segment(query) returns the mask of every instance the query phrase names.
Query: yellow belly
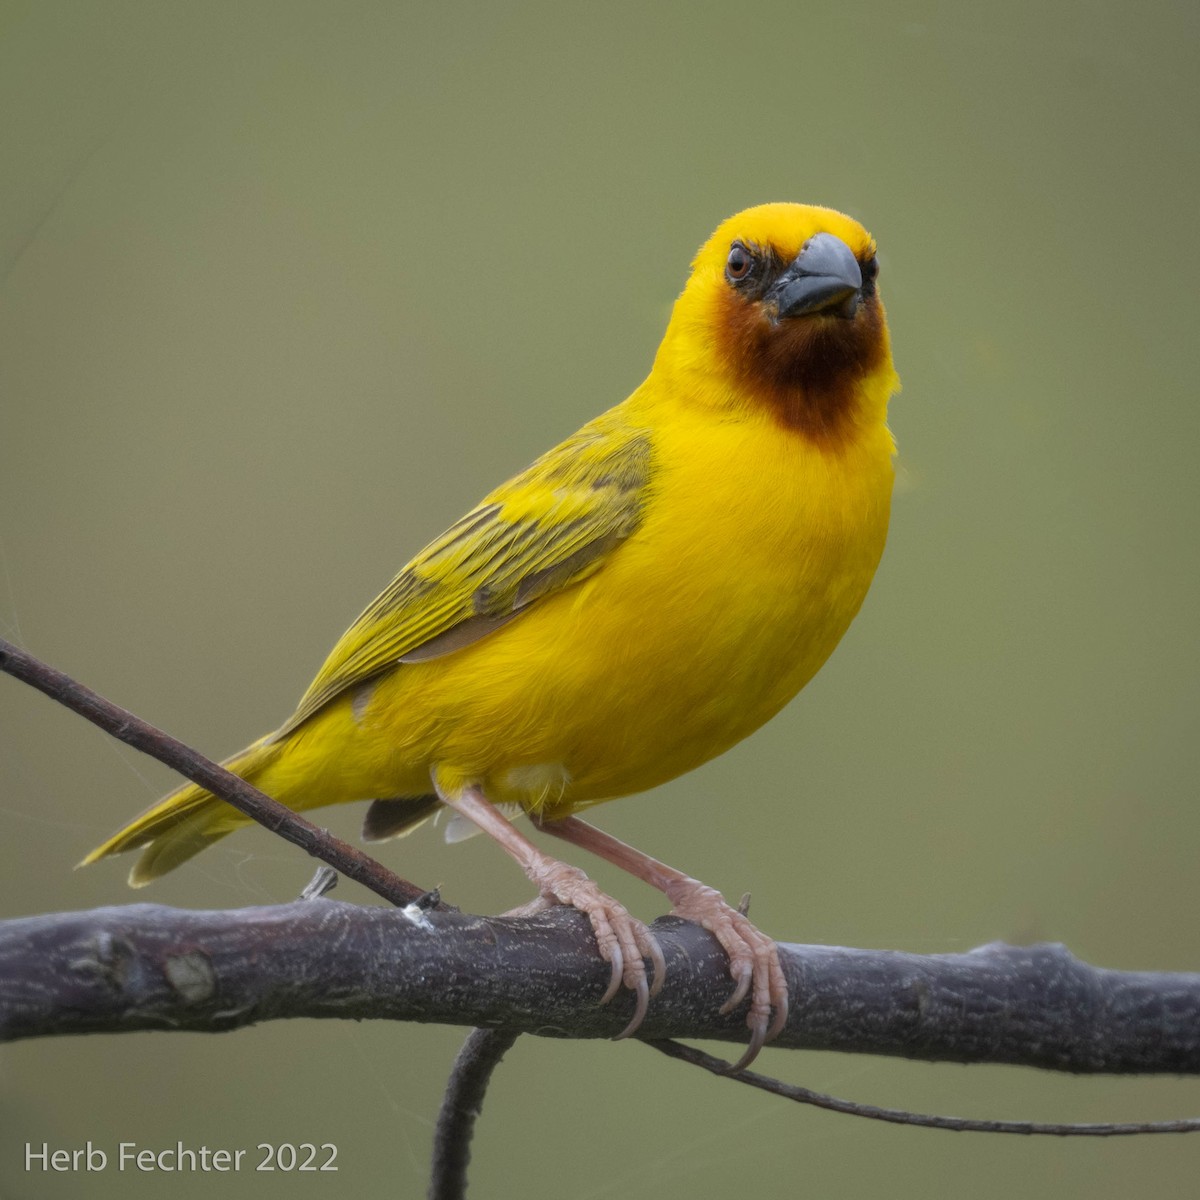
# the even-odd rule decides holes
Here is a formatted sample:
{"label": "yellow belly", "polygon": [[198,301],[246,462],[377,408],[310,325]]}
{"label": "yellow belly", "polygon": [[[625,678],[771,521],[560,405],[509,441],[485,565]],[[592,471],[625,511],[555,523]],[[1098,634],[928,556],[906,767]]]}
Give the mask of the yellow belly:
{"label": "yellow belly", "polygon": [[341,697],[290,736],[287,767],[311,803],[427,793],[433,769],[446,787],[479,782],[491,799],[563,815],[574,807],[646,789],[700,765],[757,729],[799,691],[829,656],[862,603],[884,547],[892,484],[892,439],[883,425],[844,450],[823,449],[762,419],[722,423],[687,415],[656,430],[654,489],[641,527],[592,578],[549,599],[486,639],[438,660],[401,666],[354,694]]}

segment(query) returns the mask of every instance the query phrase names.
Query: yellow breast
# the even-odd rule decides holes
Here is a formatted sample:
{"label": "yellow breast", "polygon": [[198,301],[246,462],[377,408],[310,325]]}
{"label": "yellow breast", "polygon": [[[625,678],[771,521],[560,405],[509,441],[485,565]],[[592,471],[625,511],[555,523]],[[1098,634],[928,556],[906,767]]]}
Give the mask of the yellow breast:
{"label": "yellow breast", "polygon": [[[437,765],[447,786],[478,780],[493,799],[556,812],[642,790],[685,772],[725,750],[769,719],[812,677],[835,647],[861,604],[883,549],[892,489],[892,440],[881,420],[848,446],[822,447],[766,418],[720,419],[692,408],[657,404],[653,415],[654,480],[642,526],[591,579],[545,601],[505,629],[444,661],[408,666],[382,681],[372,709],[396,715],[386,735],[394,753],[422,774]],[[644,401],[634,394],[630,420]]]}

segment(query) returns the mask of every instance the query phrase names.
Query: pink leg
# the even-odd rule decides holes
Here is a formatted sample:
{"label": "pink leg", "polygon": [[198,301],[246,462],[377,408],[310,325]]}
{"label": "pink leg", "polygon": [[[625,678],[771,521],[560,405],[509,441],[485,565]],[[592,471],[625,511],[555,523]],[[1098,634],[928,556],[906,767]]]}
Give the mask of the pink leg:
{"label": "pink leg", "polygon": [[731,1012],[750,992],[751,1000],[747,1021],[752,1036],[747,1051],[730,1070],[739,1072],[750,1064],[764,1044],[777,1036],[786,1023],[788,1012],[788,990],[775,942],[756,928],[742,913],[728,905],[720,893],[577,818],[569,817],[559,820],[538,822],[539,828],[594,853],[663,892],[671,900],[673,913],[701,925],[716,937],[728,955],[736,989],[720,1011]]}
{"label": "pink leg", "polygon": [[487,799],[478,787],[467,787],[457,796],[438,791],[440,800],[475,823],[515,859],[540,892],[534,908],[560,903],[580,910],[589,917],[602,957],[612,966],[611,981],[600,1003],[607,1003],[623,983],[636,993],[636,1006],[633,1018],[617,1038],[628,1037],[640,1027],[647,1011],[650,993],[643,957],[650,959],[654,969],[654,993],[660,989],[666,965],[656,937],[621,905],[601,891],[580,869],[547,856],[529,841]]}

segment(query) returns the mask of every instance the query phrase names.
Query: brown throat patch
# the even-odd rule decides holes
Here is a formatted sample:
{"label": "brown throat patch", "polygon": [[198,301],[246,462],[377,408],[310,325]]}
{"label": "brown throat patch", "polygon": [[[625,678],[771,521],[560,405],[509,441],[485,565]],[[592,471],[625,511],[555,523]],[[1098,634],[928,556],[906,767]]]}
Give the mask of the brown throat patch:
{"label": "brown throat patch", "polygon": [[723,296],[718,326],[720,347],[745,390],[774,413],[781,423],[832,449],[845,440],[852,430],[858,401],[858,383],[882,365],[886,352],[886,334],[881,307],[875,295],[864,296],[854,319],[814,313],[770,323],[759,304],[729,290]]}

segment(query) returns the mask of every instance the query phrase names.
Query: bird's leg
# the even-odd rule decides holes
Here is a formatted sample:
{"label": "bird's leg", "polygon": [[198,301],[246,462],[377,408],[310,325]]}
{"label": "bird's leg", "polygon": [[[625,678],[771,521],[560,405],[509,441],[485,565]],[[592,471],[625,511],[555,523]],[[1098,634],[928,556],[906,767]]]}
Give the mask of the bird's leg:
{"label": "bird's leg", "polygon": [[[514,858],[539,891],[538,908],[558,903],[578,909],[589,917],[602,958],[611,965],[611,981],[600,1003],[607,1003],[623,983],[636,994],[635,1014],[618,1038],[628,1037],[642,1024],[651,994],[659,992],[665,970],[665,961],[656,938],[643,923],[633,918],[623,906],[601,891],[580,869],[546,855],[518,831],[505,816],[489,802],[478,787],[470,786],[455,794],[444,792],[435,782],[440,800],[476,824]],[[644,958],[649,958],[653,967],[653,990],[648,983]]]}
{"label": "bird's leg", "polygon": [[764,1044],[777,1036],[786,1023],[788,1012],[788,990],[776,943],[756,928],[743,913],[729,905],[716,890],[647,855],[578,818],[568,817],[557,820],[536,822],[542,830],[592,852],[663,892],[672,903],[672,913],[698,924],[713,934],[727,953],[736,989],[720,1011],[731,1012],[750,992],[751,1000],[747,1023],[752,1035],[749,1048],[732,1070],[740,1071],[750,1064]]}

